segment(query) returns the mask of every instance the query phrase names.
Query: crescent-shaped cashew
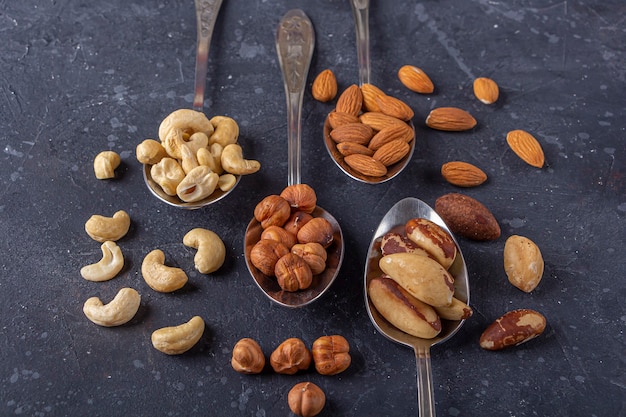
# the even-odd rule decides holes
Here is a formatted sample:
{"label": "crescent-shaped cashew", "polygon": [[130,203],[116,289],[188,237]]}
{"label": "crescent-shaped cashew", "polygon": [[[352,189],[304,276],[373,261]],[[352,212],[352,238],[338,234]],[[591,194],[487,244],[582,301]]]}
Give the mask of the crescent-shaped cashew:
{"label": "crescent-shaped cashew", "polygon": [[165,255],[161,250],[155,249],[146,255],[142,263],[141,269],[142,275],[146,283],[155,291],[166,293],[172,292],[181,288],[187,283],[188,278],[185,272],[181,269],[164,265]]}
{"label": "crescent-shaped cashew", "polygon": [[106,281],[112,279],[120,272],[124,265],[124,259],[120,247],[114,242],[110,241],[106,241],[101,245],[102,257],[99,262],[82,267],[80,273],[83,278],[90,281],[99,282]]}
{"label": "crescent-shaped cashew", "polygon": [[201,273],[208,274],[218,270],[224,263],[226,251],[224,243],[218,235],[212,231],[200,228],[194,228],[187,233],[183,239],[183,245],[197,249],[194,259],[195,268]]}
{"label": "crescent-shaped cashew", "polygon": [[209,144],[219,143],[222,147],[226,147],[227,145],[237,143],[239,132],[239,126],[235,120],[226,116],[214,116],[210,121],[214,129],[213,134],[209,136]]}
{"label": "crescent-shaped cashew", "polygon": [[172,129],[181,129],[191,136],[196,132],[201,132],[205,133],[207,137],[210,137],[214,131],[214,127],[204,113],[189,109],[178,109],[168,115],[160,124],[158,132],[161,142],[163,142]]}
{"label": "crescent-shaped cashew", "polygon": [[85,230],[90,237],[98,242],[103,243],[106,241],[116,241],[125,236],[129,229],[130,225],[130,217],[125,211],[119,210],[111,217],[107,217],[99,215],[92,215],[85,225]]}
{"label": "crescent-shaped cashew", "polygon": [[243,159],[243,152],[241,147],[237,144],[230,144],[223,148],[221,156],[221,163],[222,167],[226,172],[237,175],[243,175],[255,173],[260,169],[260,163],[255,160],[247,160]]}
{"label": "crescent-shaped cashew", "polygon": [[102,302],[98,297],[90,297],[84,304],[83,311],[87,318],[94,323],[101,326],[108,327],[118,326],[126,323],[134,317],[140,305],[141,298],[138,292],[131,288],[121,288],[112,301],[105,305]]}
{"label": "crescent-shaped cashew", "polygon": [[97,179],[107,179],[114,178],[115,176],[114,170],[120,165],[121,161],[120,156],[116,152],[112,151],[104,151],[95,156],[94,163],[94,172]]}
{"label": "crescent-shaped cashew", "polygon": [[202,318],[198,316],[194,316],[187,322],[177,326],[165,327],[154,331],[151,336],[151,340],[154,347],[158,350],[169,355],[176,355],[181,354],[192,348],[200,339],[204,331],[205,324]]}

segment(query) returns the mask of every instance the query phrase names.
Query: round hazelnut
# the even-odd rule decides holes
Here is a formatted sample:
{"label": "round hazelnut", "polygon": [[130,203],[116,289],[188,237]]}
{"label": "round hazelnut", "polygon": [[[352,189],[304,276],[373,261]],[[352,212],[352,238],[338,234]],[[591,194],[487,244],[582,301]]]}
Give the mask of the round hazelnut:
{"label": "round hazelnut", "polygon": [[256,205],[254,212],[255,219],[260,222],[263,229],[265,229],[273,225],[282,226],[287,221],[291,214],[291,208],[287,200],[277,195],[269,195]]}
{"label": "round hazelnut", "polygon": [[312,346],[312,354],[317,372],[323,375],[335,375],[347,369],[351,362],[351,357],[349,354],[349,345],[346,339],[340,335],[333,335],[331,336],[323,336],[317,339]]}
{"label": "round hazelnut", "polygon": [[284,291],[293,292],[300,290],[306,289],[312,284],[312,271],[304,259],[297,255],[292,253],[288,253],[279,259],[276,263],[274,271],[278,284]]}
{"label": "round hazelnut", "polygon": [[314,217],[310,214],[302,211],[298,211],[293,213],[284,225],[285,230],[296,235],[301,228],[305,224]]}
{"label": "round hazelnut", "polygon": [[262,239],[254,245],[250,253],[250,261],[259,271],[268,276],[274,276],[275,266],[278,260],[285,255],[289,253],[289,249],[283,244],[277,241],[268,239]]}
{"label": "round hazelnut", "polygon": [[301,211],[311,213],[315,208],[317,199],[315,191],[309,185],[303,184],[294,184],[287,187],[281,192],[280,196],[289,202],[292,211]]}
{"label": "round hazelnut", "polygon": [[326,267],[327,253],[324,247],[318,243],[314,242],[303,244],[296,244],[291,247],[291,252],[303,258],[310,268],[314,276],[315,275],[322,273]]}
{"label": "round hazelnut", "polygon": [[297,238],[299,243],[317,242],[325,248],[329,247],[333,240],[333,235],[334,231],[330,222],[322,217],[315,217],[308,222],[298,231]]}
{"label": "round hazelnut", "polygon": [[246,374],[257,374],[261,372],[265,365],[265,358],[261,348],[255,340],[248,338],[243,338],[236,343],[233,349],[231,363],[232,366],[235,371]]}
{"label": "round hazelnut", "polygon": [[276,373],[292,375],[299,371],[308,369],[312,360],[312,356],[310,351],[304,343],[303,341],[297,338],[289,338],[280,344],[272,353],[270,357],[270,364]]}
{"label": "round hazelnut", "polygon": [[277,241],[283,244],[289,249],[298,242],[297,241],[296,235],[290,232],[279,226],[271,226],[261,232],[261,239],[268,239]]}
{"label": "round hazelnut", "polygon": [[295,385],[288,393],[288,403],[291,410],[295,415],[303,417],[312,417],[317,415],[321,412],[325,405],[326,400],[324,392],[316,385],[311,382],[302,382]]}

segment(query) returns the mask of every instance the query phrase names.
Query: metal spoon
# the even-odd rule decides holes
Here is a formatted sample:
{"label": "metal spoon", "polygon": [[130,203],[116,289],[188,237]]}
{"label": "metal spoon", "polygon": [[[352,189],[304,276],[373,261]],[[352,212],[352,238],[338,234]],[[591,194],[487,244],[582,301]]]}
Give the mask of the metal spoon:
{"label": "metal spoon", "polygon": [[[302,10],[296,9],[286,12],[279,24],[276,35],[276,46],[283,77],[287,101],[288,117],[288,185],[300,184],[301,117],[303,97],[306,79],[315,44],[315,35],[311,21]],[[307,289],[294,292],[287,292],[282,290],[274,277],[269,277],[260,272],[251,262],[250,255],[253,246],[259,241],[262,230],[260,223],[254,217],[248,225],[245,236],[245,255],[247,267],[259,288],[274,302],[287,307],[301,307],[310,303],[319,298],[332,284],[338,273],[343,259],[344,249],[343,235],[338,223],[330,213],[317,206],[311,215],[315,217],[323,217],[329,221],[334,229],[333,242],[327,250],[328,256],[325,271],[313,277],[312,285]]]}
{"label": "metal spoon", "polygon": [[[371,184],[383,183],[395,177],[402,172],[411,160],[415,147],[415,137],[410,143],[410,149],[406,156],[399,161],[392,165],[387,167],[387,172],[384,176],[376,177],[367,176],[360,173],[351,168],[344,160],[344,156],[337,150],[336,145],[330,136],[331,127],[327,116],[324,126],[324,141],[328,152],[335,163],[342,171],[350,177],[358,181]],[[370,78],[369,27],[369,0],[350,0],[353,12],[355,22],[356,34],[357,56],[359,68],[359,85],[370,84]],[[415,131],[413,123],[411,121],[409,125]]]}
{"label": "metal spoon", "polygon": [[404,226],[407,221],[413,218],[427,218],[442,227],[451,235],[457,246],[458,252],[457,256],[449,271],[455,277],[455,297],[469,304],[469,285],[466,264],[457,241],[439,215],[429,206],[421,200],[414,198],[405,198],[394,205],[384,216],[374,234],[368,252],[364,273],[366,307],[370,318],[376,329],[390,340],[414,349],[417,363],[417,377],[419,412],[419,417],[435,416],[435,405],[431,363],[430,356],[430,348],[451,338],[464,324],[464,320],[458,321],[442,320],[442,331],[435,339],[424,339],[412,336],[399,330],[380,315],[369,298],[367,290],[370,280],[382,274],[379,267],[381,238],[386,233],[392,231],[404,234]]}
{"label": "metal spoon", "polygon": [[[203,109],[205,88],[208,64],[208,57],[211,40],[217,16],[223,0],[195,0],[195,4],[197,24],[197,36],[193,109],[202,113]],[[180,208],[189,209],[197,209],[219,201],[231,192],[239,183],[241,176],[237,174],[235,185],[227,191],[221,191],[219,188],[209,196],[201,200],[194,202],[185,202],[179,199],[178,196],[171,196],[165,193],[159,185],[152,179],[150,171],[152,165],[144,165],[143,173],[144,181],[153,195],[169,205]]]}

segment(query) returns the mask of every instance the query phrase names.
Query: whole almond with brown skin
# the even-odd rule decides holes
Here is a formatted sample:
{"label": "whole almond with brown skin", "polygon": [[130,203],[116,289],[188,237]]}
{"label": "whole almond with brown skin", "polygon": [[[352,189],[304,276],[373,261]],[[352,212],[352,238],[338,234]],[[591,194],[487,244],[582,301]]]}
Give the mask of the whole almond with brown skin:
{"label": "whole almond with brown skin", "polygon": [[530,165],[539,168],[543,167],[545,160],[544,154],[541,146],[537,140],[529,133],[523,130],[513,130],[507,134],[506,139],[509,146],[514,152],[519,157],[525,162]]}
{"label": "whole almond with brown skin", "polygon": [[384,175],[387,173],[387,169],[384,164],[370,156],[359,154],[351,154],[353,155],[346,156],[344,160],[351,168],[360,173],[366,176],[379,177]]}
{"label": "whole almond with brown skin", "polygon": [[410,65],[405,65],[400,68],[398,72],[398,77],[402,84],[409,89],[415,92],[425,94],[431,94],[434,90],[434,85],[426,73],[418,67]]}
{"label": "whole almond with brown skin", "polygon": [[451,161],[442,165],[441,169],[441,173],[445,180],[451,184],[461,187],[474,187],[484,183],[487,179],[487,175],[479,168],[469,163],[460,161]]}
{"label": "whole almond with brown skin", "polygon": [[337,93],[338,87],[336,78],[333,72],[329,69],[325,69],[316,77],[312,85],[312,96],[317,100],[321,102],[326,102],[330,101],[334,99]]}
{"label": "whole almond with brown skin", "polygon": [[342,142],[336,144],[337,150],[344,156],[355,154],[361,154],[371,156],[374,154],[374,150],[371,149],[364,145],[354,142]]}
{"label": "whole almond with brown skin", "polygon": [[360,121],[359,117],[352,114],[334,111],[328,114],[328,119],[329,123],[332,129],[334,129],[344,124],[351,123],[359,123]]}
{"label": "whole almond with brown skin", "polygon": [[480,241],[489,241],[499,238],[501,231],[499,224],[489,209],[477,200],[469,196],[457,193],[452,193],[441,196],[435,201],[435,210],[449,227],[452,232],[470,239]]}
{"label": "whole almond with brown skin", "polygon": [[336,109],[334,109],[338,112],[342,112],[352,114],[356,116],[360,114],[362,108],[363,102],[363,98],[361,90],[358,85],[354,84],[344,90],[337,100]]}
{"label": "whole almond with brown skin", "polygon": [[414,137],[414,132],[408,124],[403,123],[401,124],[396,124],[388,126],[379,131],[373,136],[368,145],[369,148],[375,151],[385,144],[399,139],[404,141],[409,144]]}
{"label": "whole almond with brown skin", "polygon": [[363,107],[364,111],[372,111],[379,112],[380,108],[376,102],[376,98],[387,95],[381,90],[372,84],[365,83],[361,87],[363,98]]}
{"label": "whole almond with brown skin", "polygon": [[406,122],[399,119],[385,114],[381,112],[365,112],[360,115],[359,118],[362,123],[369,126],[376,131],[379,131],[383,129],[388,126],[401,124],[402,125],[406,125]]}
{"label": "whole almond with brown skin", "polygon": [[384,165],[388,167],[394,164],[399,161],[403,158],[409,153],[410,149],[410,145],[402,139],[397,139],[383,145],[373,154],[372,158],[379,161]]}
{"label": "whole almond with brown skin", "polygon": [[479,77],[474,80],[473,85],[473,90],[476,97],[478,99],[485,104],[492,104],[498,100],[499,94],[499,90],[498,86],[496,82],[489,78],[483,77]]}
{"label": "whole almond with brown skin", "polygon": [[355,142],[364,145],[368,144],[374,133],[372,128],[361,123],[348,123],[338,127],[335,129],[331,130],[330,135],[333,140],[338,143],[345,142]]}
{"label": "whole almond with brown skin", "polygon": [[426,121],[426,125],[434,129],[446,131],[463,131],[472,129],[477,123],[473,116],[466,111],[455,107],[440,107],[432,110],[427,117]]}
{"label": "whole almond with brown skin", "polygon": [[506,313],[490,325],[482,334],[480,338],[480,345],[483,349],[490,350],[499,350],[507,347],[516,346],[528,341],[540,335],[545,329],[547,323],[545,317],[539,312],[529,309],[517,309]]}
{"label": "whole almond with brown skin", "polygon": [[379,107],[381,112],[390,116],[395,117],[401,120],[406,121],[411,120],[414,116],[414,111],[406,103],[399,99],[392,96],[386,95],[384,96],[376,97],[375,100]]}

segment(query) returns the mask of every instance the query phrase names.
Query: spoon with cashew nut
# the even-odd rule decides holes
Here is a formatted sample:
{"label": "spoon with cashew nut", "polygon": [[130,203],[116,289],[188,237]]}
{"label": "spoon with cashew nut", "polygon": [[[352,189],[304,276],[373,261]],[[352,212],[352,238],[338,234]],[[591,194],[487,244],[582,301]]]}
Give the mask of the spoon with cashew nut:
{"label": "spoon with cashew nut", "polygon": [[[300,184],[301,115],[304,90],[308,71],[314,49],[315,35],[311,21],[302,10],[296,9],[287,12],[281,20],[276,35],[276,46],[283,77],[287,101],[288,119],[288,187]],[[325,268],[322,272],[314,275],[308,287],[294,291],[283,290],[275,278],[262,273],[252,262],[251,253],[254,246],[260,241],[263,230],[262,224],[255,216],[250,222],[246,230],[244,244],[246,264],[255,282],[265,295],[278,304],[287,307],[302,307],[318,299],[330,286],[337,276],[343,259],[344,249],[343,235],[340,226],[333,216],[316,204],[310,213],[314,221],[318,218],[327,220],[332,229],[332,238],[326,250],[327,256]]]}
{"label": "spoon with cashew nut", "polygon": [[[408,105],[396,98],[388,95],[370,83],[369,22],[369,0],[351,0],[356,32],[357,55],[359,70],[359,84],[347,88],[337,100],[337,107],[327,117],[324,124],[324,140],[327,150],[335,164],[348,176],[358,181],[371,184],[379,184],[392,179],[402,172],[410,162],[415,148],[415,129],[412,122],[413,112]],[[362,129],[357,129],[358,136],[363,136],[363,140],[355,140],[354,130],[348,134],[340,134],[339,129],[333,132],[340,124],[348,123],[355,128],[355,124],[368,126],[368,132],[361,134]],[[363,106],[355,109],[353,105],[342,106],[343,95],[354,97],[346,97],[349,103],[363,102]],[[387,128],[382,131],[379,115],[392,117],[383,123]],[[383,109],[383,105],[394,111],[390,112]],[[344,142],[342,137],[348,138],[352,137]],[[381,150],[382,143],[387,144]],[[377,119],[374,124],[371,119]],[[355,144],[360,146],[346,146]],[[401,116],[397,111],[399,107]],[[389,123],[398,125],[390,126]]]}

